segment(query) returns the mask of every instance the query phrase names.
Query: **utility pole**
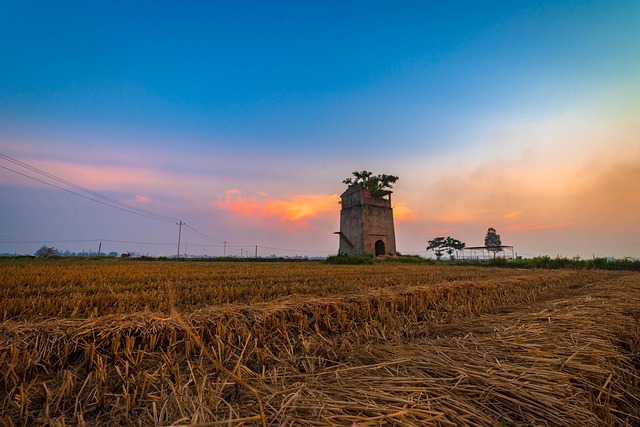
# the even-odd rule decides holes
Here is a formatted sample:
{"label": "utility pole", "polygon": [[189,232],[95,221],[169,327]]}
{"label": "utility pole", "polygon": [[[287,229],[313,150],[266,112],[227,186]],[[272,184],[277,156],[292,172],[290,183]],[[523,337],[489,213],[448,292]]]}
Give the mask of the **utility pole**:
{"label": "utility pole", "polygon": [[179,225],[179,230],[178,243],[177,256],[179,259],[180,253],[180,247],[181,231],[182,225],[185,225],[182,221],[181,219],[179,223],[176,223],[176,225]]}
{"label": "utility pole", "polygon": [[223,253],[223,257],[226,257],[226,246],[228,242],[226,241],[223,242],[224,246]]}
{"label": "utility pole", "polygon": [[98,250],[98,256],[100,256],[101,252],[102,240],[100,240],[100,242]]}
{"label": "utility pole", "polygon": [[256,244],[255,249],[255,258],[258,258],[258,247]]}

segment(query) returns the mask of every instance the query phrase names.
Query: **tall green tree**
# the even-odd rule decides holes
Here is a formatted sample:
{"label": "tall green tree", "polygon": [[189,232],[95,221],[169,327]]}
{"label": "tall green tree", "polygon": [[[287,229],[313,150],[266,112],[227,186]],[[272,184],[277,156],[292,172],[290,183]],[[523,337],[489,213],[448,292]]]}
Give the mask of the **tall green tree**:
{"label": "tall green tree", "polygon": [[362,171],[356,171],[352,172],[353,177],[346,178],[343,182],[349,186],[356,185],[360,185],[369,189],[373,197],[384,197],[393,187],[393,185],[400,179],[396,176],[384,174],[375,175],[371,172],[366,170]]}
{"label": "tall green tree", "polygon": [[493,227],[489,227],[485,239],[485,246],[487,250],[493,253],[494,259],[497,253],[503,251],[502,244],[500,236]]}
{"label": "tall green tree", "polygon": [[445,237],[437,237],[433,239],[428,241],[427,251],[433,250],[439,261],[445,252],[449,254],[450,259],[454,259],[454,252],[464,249],[466,245],[465,243],[457,239],[456,239],[449,236]]}

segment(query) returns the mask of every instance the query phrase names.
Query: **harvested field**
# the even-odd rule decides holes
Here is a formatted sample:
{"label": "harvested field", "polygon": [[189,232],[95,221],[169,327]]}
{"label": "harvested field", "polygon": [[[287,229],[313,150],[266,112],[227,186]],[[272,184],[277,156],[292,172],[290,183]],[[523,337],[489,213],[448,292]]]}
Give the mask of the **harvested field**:
{"label": "harvested field", "polygon": [[7,425],[199,425],[203,426],[276,425],[307,426],[353,425],[442,426],[577,426],[640,425],[640,274],[631,272],[509,269],[392,264],[335,266],[312,263],[280,264],[40,260],[3,260],[0,268],[0,420]]}

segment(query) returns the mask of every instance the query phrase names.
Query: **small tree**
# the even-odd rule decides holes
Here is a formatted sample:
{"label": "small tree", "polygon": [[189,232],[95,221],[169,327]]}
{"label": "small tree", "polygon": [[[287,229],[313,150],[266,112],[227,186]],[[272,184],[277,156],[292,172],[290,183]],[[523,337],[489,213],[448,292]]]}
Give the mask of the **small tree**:
{"label": "small tree", "polygon": [[465,243],[457,239],[452,238],[448,236],[445,240],[445,250],[449,255],[451,259],[454,259],[453,253],[463,249],[466,245]]}
{"label": "small tree", "polygon": [[381,197],[385,196],[397,181],[399,179],[397,176],[382,174],[374,176],[372,172],[365,170],[361,171],[356,171],[352,172],[353,178],[351,177],[342,181],[349,186],[356,185],[360,185],[369,189],[373,197]]}
{"label": "small tree", "polygon": [[53,247],[48,247],[44,244],[42,247],[35,252],[35,256],[42,257],[50,257],[54,256],[59,255],[59,252]]}
{"label": "small tree", "polygon": [[441,260],[440,259],[444,253],[443,247],[445,239],[445,237],[437,237],[433,239],[428,241],[427,251],[432,250],[433,250],[437,258],[437,260]]}
{"label": "small tree", "polygon": [[441,258],[444,252],[448,253],[451,259],[454,259],[454,251],[462,250],[466,245],[465,243],[457,239],[448,236],[446,237],[437,237],[432,240],[428,241],[428,245],[427,250],[433,250],[438,260]]}
{"label": "small tree", "polygon": [[490,227],[487,232],[485,239],[485,246],[487,250],[493,253],[494,259],[497,253],[503,251],[501,239],[499,235],[494,228]]}

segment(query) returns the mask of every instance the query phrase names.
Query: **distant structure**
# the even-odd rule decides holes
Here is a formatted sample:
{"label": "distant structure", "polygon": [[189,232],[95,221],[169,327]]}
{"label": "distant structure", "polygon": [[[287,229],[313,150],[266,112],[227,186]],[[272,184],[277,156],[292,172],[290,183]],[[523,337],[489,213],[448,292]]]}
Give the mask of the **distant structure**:
{"label": "distant structure", "polygon": [[494,258],[516,259],[517,257],[514,251],[514,246],[499,245],[501,246],[488,247],[486,246],[468,247],[462,248],[462,254],[460,259],[465,260],[488,260]]}
{"label": "distant structure", "polygon": [[377,197],[373,196],[370,189],[358,184],[348,186],[347,190],[341,195],[340,231],[335,233],[340,236],[339,253],[351,256],[362,254],[370,254],[374,256],[382,256],[396,252],[396,246],[393,215],[391,204],[391,191],[384,191],[384,195]]}

